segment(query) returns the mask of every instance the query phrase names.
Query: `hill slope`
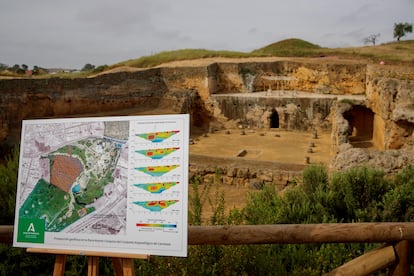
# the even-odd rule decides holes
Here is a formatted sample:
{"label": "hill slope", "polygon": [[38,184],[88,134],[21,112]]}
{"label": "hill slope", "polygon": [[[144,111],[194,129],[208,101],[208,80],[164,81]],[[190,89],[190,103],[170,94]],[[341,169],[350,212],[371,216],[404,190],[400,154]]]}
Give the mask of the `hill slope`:
{"label": "hill slope", "polygon": [[[296,38],[292,38],[276,42],[250,52],[220,51],[201,49],[185,49],[161,52],[153,55],[141,57],[124,61],[108,66],[98,66],[97,69],[87,72],[32,76],[31,78],[53,77],[70,78],[93,76],[103,73],[117,72],[122,71],[131,71],[160,66],[165,64],[177,66],[183,65],[194,64],[203,65],[203,64],[221,61],[236,61],[242,59],[262,61],[275,60],[279,58],[306,57],[315,57],[334,56],[340,59],[356,60],[368,63],[378,63],[383,60],[386,64],[392,64],[410,66],[414,66],[414,40],[391,42],[375,46],[352,47],[346,48],[325,48],[307,41]],[[7,69],[0,72],[0,78],[23,78],[26,76],[11,74]]]}
{"label": "hill slope", "polygon": [[338,58],[363,60],[369,63],[383,61],[394,64],[414,65],[414,40],[394,42],[387,43],[375,46],[354,47],[346,48],[325,48],[301,39],[293,38],[273,43],[248,53],[227,51],[214,51],[203,49],[188,49],[162,52],[151,56],[146,56],[136,59],[128,60],[109,67],[128,66],[143,68],[158,66],[163,63],[199,59],[223,58],[228,59],[253,58],[276,57],[308,57],[337,56]]}

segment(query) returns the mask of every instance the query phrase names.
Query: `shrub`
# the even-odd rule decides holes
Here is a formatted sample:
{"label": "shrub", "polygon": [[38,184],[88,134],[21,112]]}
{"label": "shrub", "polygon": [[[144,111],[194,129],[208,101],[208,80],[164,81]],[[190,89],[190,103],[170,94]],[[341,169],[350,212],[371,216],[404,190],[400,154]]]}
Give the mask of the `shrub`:
{"label": "shrub", "polygon": [[16,195],[18,167],[19,165],[19,150],[16,146],[12,151],[5,159],[4,163],[0,165],[0,185],[1,189],[0,196],[0,225],[9,225],[14,223],[14,216]]}
{"label": "shrub", "polygon": [[[288,187],[282,194],[277,191],[274,185],[266,184],[262,190],[249,194],[245,207],[241,210],[232,209],[227,217],[224,211],[225,204],[223,194],[220,190],[221,178],[218,171],[209,183],[203,183],[197,178],[192,179],[192,192],[189,198],[189,224],[202,225],[203,206],[208,203],[214,212],[208,224],[262,224],[343,222],[385,220],[392,221],[412,221],[414,217],[414,167],[407,168],[390,180],[383,171],[369,168],[356,168],[336,173],[329,178],[326,169],[323,165],[311,165],[304,170],[302,181],[298,181],[298,185]],[[378,246],[374,244],[313,244],[299,245],[291,244],[285,245],[268,244],[264,245],[250,245],[228,246],[215,245],[189,246],[187,258],[153,256],[148,260],[135,260],[135,272],[140,275],[320,275]],[[53,268],[54,255],[27,254],[23,249],[0,244],[0,274],[50,275]],[[2,185],[8,185],[6,190],[1,190],[1,209],[6,210],[11,204],[14,210],[15,187],[18,164],[18,151],[16,148],[0,168]],[[87,270],[87,259],[81,256],[68,256],[66,264],[66,275],[74,275],[85,274]],[[102,275],[113,275],[112,263],[109,258],[101,258],[99,269]],[[14,221],[12,212],[2,217],[7,222]],[[216,189],[212,199],[208,196],[212,187]]]}
{"label": "shrub", "polygon": [[334,174],[331,181],[331,189],[334,194],[333,201],[335,213],[334,214],[336,218],[343,222],[364,221],[372,221],[376,214],[377,210],[377,205],[388,190],[389,188],[389,183],[383,171],[375,169],[363,167],[357,167],[344,172]]}
{"label": "shrub", "polygon": [[393,182],[394,188],[392,189],[385,195],[381,204],[382,216],[382,221],[408,221],[406,222],[414,221],[414,167],[410,166],[401,171],[399,174],[397,174]]}

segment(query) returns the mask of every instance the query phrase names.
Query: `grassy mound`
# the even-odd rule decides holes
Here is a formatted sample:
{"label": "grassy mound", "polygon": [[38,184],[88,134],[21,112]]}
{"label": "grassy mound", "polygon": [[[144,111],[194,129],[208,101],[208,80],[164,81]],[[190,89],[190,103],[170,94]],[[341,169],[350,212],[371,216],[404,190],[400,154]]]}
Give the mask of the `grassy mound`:
{"label": "grassy mound", "polygon": [[301,57],[313,55],[317,54],[321,47],[317,45],[304,40],[294,38],[288,39],[277,42],[256,50],[252,51],[252,55],[276,56],[282,56]]}

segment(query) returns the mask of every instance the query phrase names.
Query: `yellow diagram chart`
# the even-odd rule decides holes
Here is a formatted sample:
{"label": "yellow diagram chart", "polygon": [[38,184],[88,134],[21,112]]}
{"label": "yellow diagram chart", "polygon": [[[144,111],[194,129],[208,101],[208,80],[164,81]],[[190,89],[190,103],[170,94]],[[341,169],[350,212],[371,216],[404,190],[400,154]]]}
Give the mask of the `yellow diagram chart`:
{"label": "yellow diagram chart", "polygon": [[169,256],[187,256],[188,175],[189,133],[189,116],[185,114],[173,115],[110,117],[32,120],[23,121],[19,171],[16,200],[16,212],[13,245],[19,247],[30,247],[54,249],[65,249],[141,254]]}

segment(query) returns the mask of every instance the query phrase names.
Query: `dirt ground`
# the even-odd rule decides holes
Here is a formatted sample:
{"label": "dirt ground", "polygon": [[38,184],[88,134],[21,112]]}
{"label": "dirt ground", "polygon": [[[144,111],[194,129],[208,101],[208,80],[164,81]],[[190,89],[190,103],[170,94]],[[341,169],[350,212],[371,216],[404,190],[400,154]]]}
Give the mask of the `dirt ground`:
{"label": "dirt ground", "polygon": [[[244,135],[241,134],[243,130],[234,129],[236,130],[217,131],[210,134],[200,136],[194,139],[194,143],[190,147],[190,153],[208,156],[223,157],[236,157],[242,150],[247,151],[243,159],[267,161],[298,164],[304,164],[305,156],[309,156],[311,163],[329,163],[331,158],[331,140],[330,133],[317,133],[317,139],[314,139],[312,132],[285,131],[277,129],[259,131],[255,130],[252,131],[244,130]],[[312,153],[307,152],[312,142]]]}
{"label": "dirt ground", "polygon": [[[237,157],[245,160],[253,160],[268,161],[280,163],[305,164],[305,157],[308,156],[311,163],[323,163],[328,165],[331,160],[331,141],[330,132],[318,132],[316,140],[311,132],[286,131],[277,129],[265,130],[256,130],[252,131],[246,130],[244,136],[241,129],[234,129],[232,130],[220,131],[192,138],[194,143],[190,145],[190,163],[191,161],[191,154],[201,155],[207,157],[236,157],[240,152],[246,151],[245,157]],[[227,185],[221,185],[219,190],[224,192],[226,215],[231,208],[243,208],[249,193],[258,191],[247,187],[239,187]],[[203,209],[203,219],[206,223],[213,213],[210,205],[206,199]],[[209,196],[213,203],[216,191],[216,187],[211,187]],[[311,145],[313,153],[307,152]]]}

